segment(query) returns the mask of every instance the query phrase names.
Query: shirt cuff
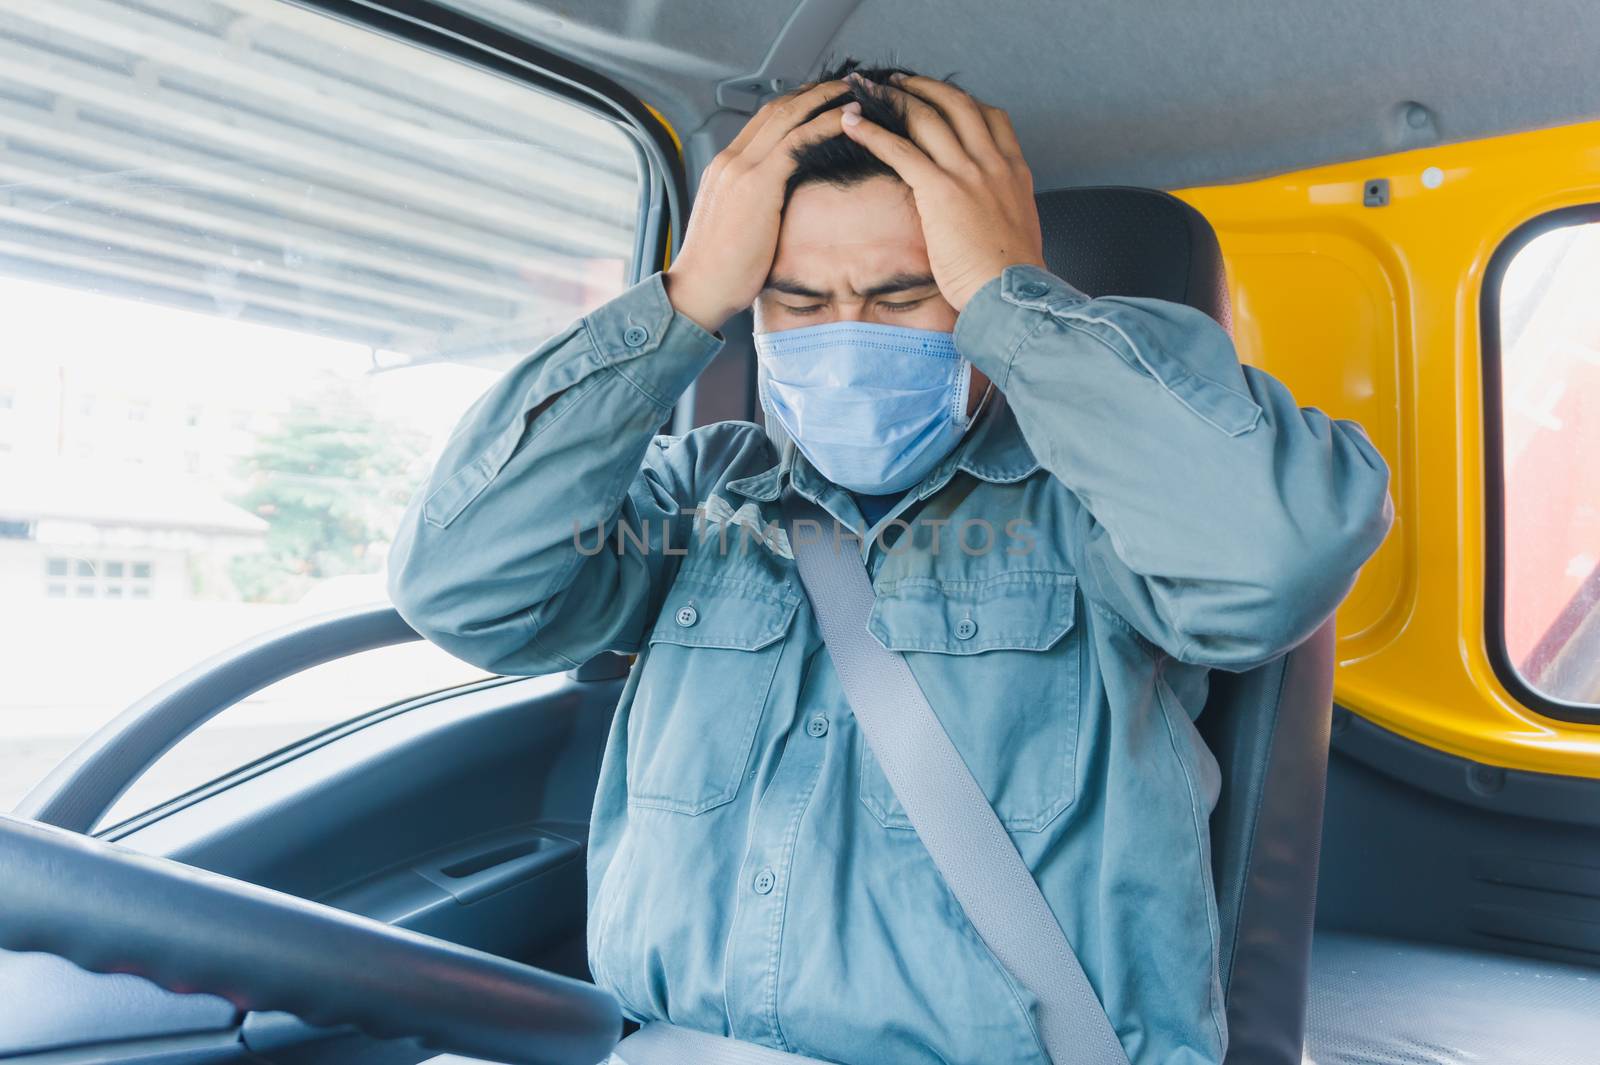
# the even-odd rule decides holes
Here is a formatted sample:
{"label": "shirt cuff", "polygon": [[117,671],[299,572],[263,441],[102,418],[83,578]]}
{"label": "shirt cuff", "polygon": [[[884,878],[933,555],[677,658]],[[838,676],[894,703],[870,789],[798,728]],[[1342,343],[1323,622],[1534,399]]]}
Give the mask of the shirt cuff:
{"label": "shirt cuff", "polygon": [[1004,391],[1012,360],[1024,341],[1049,318],[1053,309],[1087,301],[1090,297],[1065,280],[1045,269],[1029,264],[1013,264],[986,283],[973,295],[958,316],[954,332],[956,349]]}
{"label": "shirt cuff", "polygon": [[666,293],[661,271],[654,272],[584,318],[599,364],[611,368],[662,407],[670,407],[723,347],[725,340],[710,333],[674,308]]}

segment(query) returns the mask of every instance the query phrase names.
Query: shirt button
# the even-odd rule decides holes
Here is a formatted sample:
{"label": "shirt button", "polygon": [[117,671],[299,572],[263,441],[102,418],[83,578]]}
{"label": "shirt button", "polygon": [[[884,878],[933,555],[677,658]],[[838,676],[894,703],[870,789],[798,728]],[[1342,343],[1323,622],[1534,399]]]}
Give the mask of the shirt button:
{"label": "shirt button", "polygon": [[694,625],[698,619],[698,611],[691,605],[685,605],[676,612],[675,619],[677,624],[683,627],[689,627]]}
{"label": "shirt button", "polygon": [[649,331],[639,326],[631,326],[623,332],[623,342],[630,347],[638,347],[644,344],[649,338]]}
{"label": "shirt button", "polygon": [[767,894],[773,889],[775,882],[775,875],[769,867],[758,872],[754,878],[753,885],[755,891],[760,894]]}
{"label": "shirt button", "polygon": [[1022,284],[1017,288],[1020,295],[1031,298],[1044,295],[1048,290],[1047,285],[1037,281],[1030,281]]}
{"label": "shirt button", "polygon": [[826,734],[829,726],[827,717],[821,714],[817,714],[810,719],[807,725],[807,732],[813,737],[820,737]]}
{"label": "shirt button", "polygon": [[959,640],[969,640],[976,634],[978,627],[975,621],[969,618],[964,618],[957,623],[955,630],[955,634]]}

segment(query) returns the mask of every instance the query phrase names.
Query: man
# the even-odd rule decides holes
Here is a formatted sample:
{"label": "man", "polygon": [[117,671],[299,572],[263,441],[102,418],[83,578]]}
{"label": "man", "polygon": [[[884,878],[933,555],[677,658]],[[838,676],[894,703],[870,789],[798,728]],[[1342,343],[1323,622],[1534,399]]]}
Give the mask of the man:
{"label": "man", "polygon": [[[1007,115],[942,81],[849,65],[763,108],[706,170],[679,257],[521,360],[469,410],[405,515],[391,558],[390,593],[406,620],[452,654],[498,673],[533,674],[567,669],[606,649],[640,655],[616,712],[599,775],[588,857],[588,951],[593,975],[636,1021],[658,1020],[851,1065],[1049,1061],[1037,1032],[1036,1001],[999,966],[948,891],[857,728],[798,578],[778,507],[786,490],[820,503],[875,577],[871,637],[900,652],[1039,883],[1134,1065],[1217,1065],[1227,1046],[1207,824],[1221,778],[1195,727],[1211,668],[1242,670],[1277,656],[1311,633],[1336,606],[1391,524],[1386,465],[1357,425],[1298,407],[1281,382],[1240,364],[1225,332],[1201,312],[1160,300],[1086,296],[1044,268],[1031,179]],[[763,409],[795,442],[779,451],[757,425],[734,421],[656,436],[678,397],[719,349],[722,323],[754,305]]]}

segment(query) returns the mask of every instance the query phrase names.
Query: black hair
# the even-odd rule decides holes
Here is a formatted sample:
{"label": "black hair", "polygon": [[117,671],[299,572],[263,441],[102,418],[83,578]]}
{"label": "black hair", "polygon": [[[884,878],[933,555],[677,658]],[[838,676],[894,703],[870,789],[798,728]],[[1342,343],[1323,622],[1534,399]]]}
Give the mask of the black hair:
{"label": "black hair", "polygon": [[[840,134],[796,149],[792,153],[797,166],[786,183],[783,202],[786,206],[795,189],[805,184],[823,182],[840,187],[847,187],[878,176],[899,177],[893,169],[846,135]],[[872,85],[862,86],[852,82],[850,90],[813,109],[803,120],[809,121],[831,109],[841,107],[852,100],[859,101],[863,118],[901,137],[910,137],[903,107],[891,94],[883,92]],[[867,66],[853,57],[846,57],[838,64],[822,71],[814,81],[798,88],[797,92],[819,83],[843,78],[851,72],[858,72],[871,83],[886,84],[893,73],[917,74],[908,68],[889,64]]]}

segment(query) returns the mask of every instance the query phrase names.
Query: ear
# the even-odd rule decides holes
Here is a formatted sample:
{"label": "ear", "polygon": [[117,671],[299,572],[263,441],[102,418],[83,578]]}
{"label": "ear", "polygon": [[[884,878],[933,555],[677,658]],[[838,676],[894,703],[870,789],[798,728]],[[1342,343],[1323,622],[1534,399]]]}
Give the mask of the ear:
{"label": "ear", "polygon": [[966,413],[969,418],[973,416],[984,399],[992,383],[990,379],[980,370],[976,366],[969,363],[970,369],[970,379]]}

